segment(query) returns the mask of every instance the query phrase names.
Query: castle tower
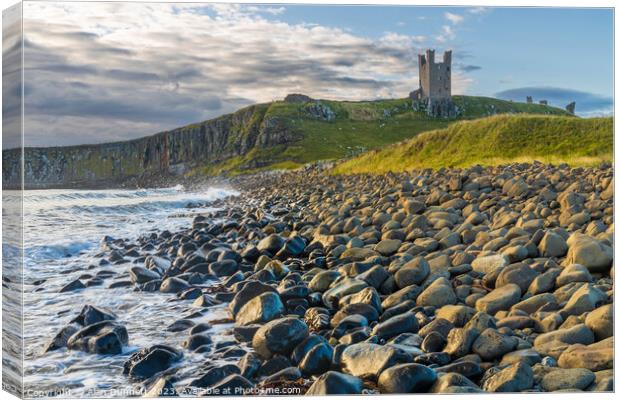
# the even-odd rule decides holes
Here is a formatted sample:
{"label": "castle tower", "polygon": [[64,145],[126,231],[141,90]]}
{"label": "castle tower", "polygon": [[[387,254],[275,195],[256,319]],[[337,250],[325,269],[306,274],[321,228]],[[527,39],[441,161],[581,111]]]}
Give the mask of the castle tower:
{"label": "castle tower", "polygon": [[419,69],[419,83],[420,91],[419,95],[420,99],[440,100],[451,99],[451,51],[444,52],[443,57],[443,62],[435,63],[435,50],[428,49],[425,54],[418,55]]}

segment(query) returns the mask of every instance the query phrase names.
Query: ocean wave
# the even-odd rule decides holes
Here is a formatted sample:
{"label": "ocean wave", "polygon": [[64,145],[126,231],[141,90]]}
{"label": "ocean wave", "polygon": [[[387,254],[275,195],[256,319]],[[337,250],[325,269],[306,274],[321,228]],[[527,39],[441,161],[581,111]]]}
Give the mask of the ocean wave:
{"label": "ocean wave", "polygon": [[78,242],[72,242],[60,244],[28,246],[24,248],[24,255],[29,260],[36,261],[58,259],[70,257],[74,256],[90,249],[98,245],[98,244],[92,241],[80,241]]}

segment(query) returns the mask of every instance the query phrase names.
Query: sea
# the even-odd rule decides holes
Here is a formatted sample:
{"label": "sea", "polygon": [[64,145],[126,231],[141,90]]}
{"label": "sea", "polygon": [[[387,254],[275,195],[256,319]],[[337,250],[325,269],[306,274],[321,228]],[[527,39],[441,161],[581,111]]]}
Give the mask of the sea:
{"label": "sea", "polygon": [[[102,251],[101,243],[104,236],[133,239],[146,234],[168,230],[172,232],[191,227],[193,216],[215,210],[210,204],[215,200],[236,195],[233,189],[210,187],[198,190],[186,190],[182,185],[169,188],[130,190],[30,190],[23,193],[24,294],[23,299],[24,388],[26,397],[129,397],[140,394],[138,385],[122,374],[123,365],[133,351],[156,344],[166,344],[180,348],[188,333],[170,333],[165,328],[186,312],[193,300],[177,300],[174,295],[134,291],[132,287],[108,288],[109,279],[102,285],[66,293],[58,293],[61,287],[85,274],[94,274],[103,269],[122,273],[135,264],[98,266],[97,254]],[[45,353],[44,348],[60,329],[71,321],[86,304],[103,307],[115,313],[128,330],[129,343],[121,355],[109,356],[62,349]],[[184,352],[184,358],[178,366],[179,385],[186,384],[207,361],[207,355]],[[224,305],[212,307],[202,318],[206,321],[228,317]],[[209,331],[215,342],[230,340],[226,333],[230,325],[222,324]],[[5,240],[2,245],[4,259],[18,254],[12,242]],[[20,199],[15,196],[3,195],[3,215],[7,215],[12,203]],[[13,320],[12,329],[19,329]]]}

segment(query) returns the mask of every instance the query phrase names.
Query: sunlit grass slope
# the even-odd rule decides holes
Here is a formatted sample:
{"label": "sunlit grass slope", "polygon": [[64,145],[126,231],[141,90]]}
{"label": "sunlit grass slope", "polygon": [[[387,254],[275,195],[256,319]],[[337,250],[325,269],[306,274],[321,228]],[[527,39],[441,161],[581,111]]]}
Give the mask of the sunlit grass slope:
{"label": "sunlit grass slope", "polygon": [[[431,118],[421,111],[414,111],[411,106],[411,102],[408,98],[357,102],[321,100],[321,104],[327,106],[334,114],[334,118],[328,121],[315,118],[307,112],[308,103],[293,103],[278,101],[261,105],[259,118],[266,120],[277,120],[289,131],[295,133],[300,139],[286,145],[267,147],[256,147],[244,155],[202,167],[192,172],[209,175],[233,175],[269,169],[289,169],[296,168],[306,163],[321,160],[335,160],[353,156],[370,150],[382,148],[393,143],[414,137],[422,132],[443,128],[463,119],[478,118],[489,115],[503,113],[517,114],[524,113],[547,115],[568,115],[564,110],[547,105],[518,103],[486,97],[454,96],[453,100],[461,111],[461,117],[454,119]],[[240,129],[239,134],[245,134]]]}
{"label": "sunlit grass slope", "polygon": [[576,166],[595,165],[604,161],[611,161],[613,157],[613,118],[593,118],[583,119],[571,117],[530,115],[499,115],[474,120],[457,122],[446,128],[423,133],[412,139],[389,146],[382,150],[369,152],[343,162],[335,167],[333,172],[339,174],[399,172],[419,168],[465,167],[477,164],[486,165],[497,165],[512,162],[530,162],[535,160],[551,163],[566,163]]}

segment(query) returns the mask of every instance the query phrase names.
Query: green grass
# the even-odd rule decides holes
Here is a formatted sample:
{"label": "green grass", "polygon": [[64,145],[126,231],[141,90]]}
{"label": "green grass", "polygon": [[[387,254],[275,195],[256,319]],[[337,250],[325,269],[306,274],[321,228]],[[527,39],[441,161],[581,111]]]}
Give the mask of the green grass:
{"label": "green grass", "polygon": [[[288,131],[295,133],[300,139],[285,146],[277,146],[270,148],[256,148],[244,155],[195,169],[190,174],[222,175],[234,175],[269,169],[289,169],[296,168],[306,163],[321,160],[334,160],[352,157],[370,150],[379,149],[394,143],[414,137],[422,132],[444,128],[460,120],[476,118],[496,113],[522,113],[568,115],[565,111],[554,107],[535,104],[516,103],[485,97],[454,96],[454,101],[462,111],[462,115],[456,119],[429,118],[425,113],[412,111],[411,102],[408,98],[358,102],[321,100],[321,103],[329,107],[335,114],[335,119],[331,121],[318,120],[310,115],[306,109],[311,103],[298,104],[281,101],[254,106],[252,123],[246,125],[250,127],[258,123],[258,119],[262,120],[261,129],[265,129],[266,121],[276,121]],[[247,126],[234,131],[229,140],[230,145],[247,133]]]}
{"label": "green grass", "polygon": [[336,174],[373,173],[400,172],[420,168],[465,167],[475,165],[497,165],[512,162],[530,162],[535,160],[551,163],[567,163],[574,166],[590,166],[613,160],[613,118],[593,118],[583,119],[563,116],[507,115],[499,115],[470,121],[457,122],[444,129],[427,132],[407,141],[393,145],[379,151],[373,151],[340,163],[332,171]]}

